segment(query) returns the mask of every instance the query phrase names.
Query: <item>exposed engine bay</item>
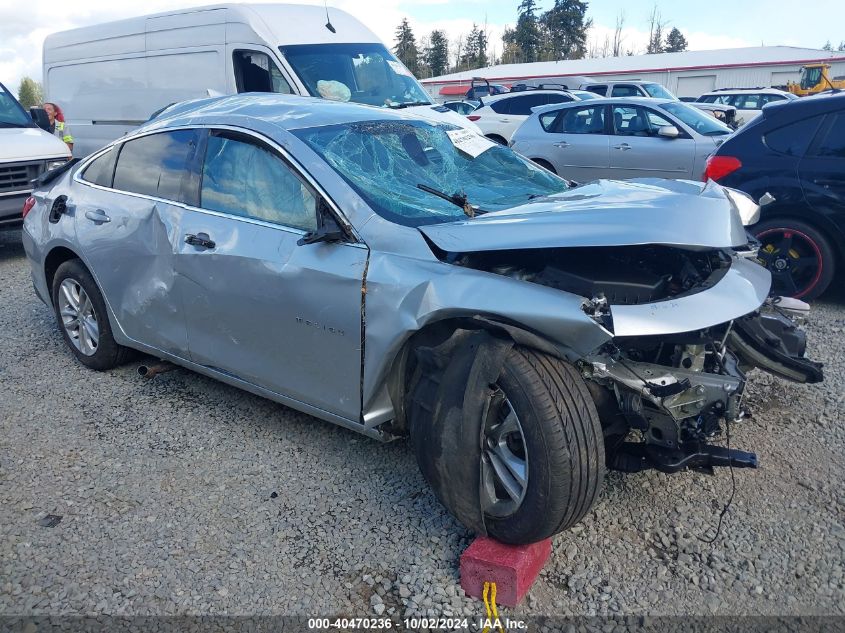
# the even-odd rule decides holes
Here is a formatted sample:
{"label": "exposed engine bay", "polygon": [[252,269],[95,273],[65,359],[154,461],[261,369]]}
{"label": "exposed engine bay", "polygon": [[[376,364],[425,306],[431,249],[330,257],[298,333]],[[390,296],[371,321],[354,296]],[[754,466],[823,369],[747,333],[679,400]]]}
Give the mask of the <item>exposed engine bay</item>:
{"label": "exposed engine bay", "polygon": [[[751,314],[701,330],[672,334],[617,337],[577,363],[589,387],[602,422],[609,467],[631,473],[652,467],[668,473],[690,468],[709,470],[716,466],[757,467],[755,454],[710,444],[744,416],[743,398],[747,373],[756,367],[791,381],[813,383],[822,381],[821,365],[804,358],[806,336],[798,326],[809,306],[797,300],[771,297]],[[688,249],[649,245],[616,247],[553,249],[467,253],[451,258],[454,263],[550,287],[586,297],[582,310],[613,332],[613,306],[656,304],[699,293],[713,287],[728,272],[737,253],[719,249]]]}

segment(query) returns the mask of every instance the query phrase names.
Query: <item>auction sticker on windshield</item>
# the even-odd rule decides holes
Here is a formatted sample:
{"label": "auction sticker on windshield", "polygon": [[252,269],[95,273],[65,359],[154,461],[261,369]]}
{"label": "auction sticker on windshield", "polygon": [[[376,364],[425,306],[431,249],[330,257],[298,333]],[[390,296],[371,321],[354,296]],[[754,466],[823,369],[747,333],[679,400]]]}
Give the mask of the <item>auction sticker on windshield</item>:
{"label": "auction sticker on windshield", "polygon": [[467,130],[447,130],[447,134],[455,147],[459,150],[474,158],[478,156],[485,151],[498,144],[474,132]]}

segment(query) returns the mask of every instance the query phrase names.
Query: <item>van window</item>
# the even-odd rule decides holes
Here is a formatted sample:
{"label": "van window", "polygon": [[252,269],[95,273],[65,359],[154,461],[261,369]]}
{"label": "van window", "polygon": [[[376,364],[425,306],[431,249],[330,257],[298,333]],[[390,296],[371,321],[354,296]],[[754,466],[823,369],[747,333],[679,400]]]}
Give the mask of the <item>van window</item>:
{"label": "van window", "polygon": [[591,85],[586,87],[586,90],[592,92],[601,96],[606,96],[607,92],[607,85]]}
{"label": "van window", "polygon": [[269,149],[239,135],[217,133],[209,137],[203,166],[200,202],[202,208],[263,220],[307,231],[316,230],[316,197],[283,160]]}
{"label": "van window", "polygon": [[266,53],[251,51],[234,51],[233,56],[233,63],[237,89],[239,93],[250,92],[269,92],[287,94],[291,94],[292,90],[289,84],[275,64]]}
{"label": "van window", "polygon": [[114,173],[115,161],[117,154],[117,150],[113,147],[91,162],[82,174],[82,180],[105,187],[112,187],[112,181]]}
{"label": "van window", "polygon": [[193,157],[197,147],[198,132],[194,130],[177,130],[153,134],[125,142],[120,150],[115,171],[113,185],[115,189],[193,204],[194,201],[185,199],[182,193],[183,178],[188,174],[188,163]]}
{"label": "van window", "polygon": [[311,96],[393,108],[432,104],[431,100],[411,72],[380,43],[361,43],[357,44],[313,44],[284,46],[279,48],[290,66],[306,87]]}
{"label": "van window", "polygon": [[611,96],[614,97],[634,97],[641,96],[641,94],[637,87],[633,85],[614,85]]}

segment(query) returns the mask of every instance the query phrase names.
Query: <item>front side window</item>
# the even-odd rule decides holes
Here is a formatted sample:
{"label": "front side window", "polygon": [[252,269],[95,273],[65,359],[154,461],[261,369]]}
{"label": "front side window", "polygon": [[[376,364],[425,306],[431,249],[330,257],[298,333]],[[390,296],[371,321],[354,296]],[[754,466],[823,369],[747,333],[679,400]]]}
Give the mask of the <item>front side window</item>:
{"label": "front side window", "polygon": [[380,43],[362,43],[358,44],[316,44],[284,46],[280,49],[286,60],[303,83],[311,96],[386,107],[399,108],[415,105],[428,105],[432,102],[422,87],[406,67]]}
{"label": "front side window", "polygon": [[275,64],[266,53],[254,51],[234,51],[233,56],[233,62],[238,93],[253,92],[269,92],[285,94],[291,94],[292,90],[289,84]]}
{"label": "front side window", "polygon": [[605,110],[605,106],[591,106],[593,107],[570,108],[561,112],[561,116],[557,119],[553,131],[560,133],[573,134],[605,134],[605,128],[604,114]]}
{"label": "front side window", "polygon": [[203,165],[200,192],[200,207],[207,209],[267,221],[307,231],[316,230],[316,196],[279,156],[267,148],[239,135],[228,136],[224,133],[216,133],[209,136]]}
{"label": "front side window", "polygon": [[675,99],[675,96],[660,84],[652,83],[643,84],[643,88],[650,97],[655,98]]}
{"label": "front side window", "polygon": [[607,92],[607,85],[591,85],[586,87],[586,91],[592,92],[601,96],[606,96]]}
{"label": "front side window", "polygon": [[81,177],[85,181],[105,187],[112,187],[113,178],[117,153],[117,149],[113,147],[106,152],[91,162],[85,169]]}
{"label": "front side window", "polygon": [[114,189],[158,197],[179,202],[195,203],[183,194],[182,185],[188,174],[188,165],[197,149],[198,134],[197,130],[178,130],[152,134],[124,142],[120,150],[114,175]]}
{"label": "front side window", "polygon": [[533,197],[550,195],[567,190],[567,182],[514,153],[509,148],[492,143],[475,157],[457,147],[448,133],[458,135],[461,131],[451,126],[432,124],[417,120],[397,121],[382,120],[299,129],[293,132],[319,155],[381,216],[393,222],[407,226],[418,226],[466,219],[463,209],[419,187],[435,189],[447,195],[465,195],[469,203],[477,207],[479,213],[505,209],[528,203]]}

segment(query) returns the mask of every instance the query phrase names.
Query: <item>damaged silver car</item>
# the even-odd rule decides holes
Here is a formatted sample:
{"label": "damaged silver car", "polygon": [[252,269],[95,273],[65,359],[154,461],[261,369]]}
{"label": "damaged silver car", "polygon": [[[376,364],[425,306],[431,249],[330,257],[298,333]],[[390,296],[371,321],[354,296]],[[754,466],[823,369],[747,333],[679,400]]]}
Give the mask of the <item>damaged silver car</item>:
{"label": "damaged silver car", "polygon": [[420,469],[446,507],[469,528],[513,544],[537,541],[572,526],[588,512],[599,494],[606,468],[676,470],[756,466],[756,456],[716,443],[743,414],[745,377],[755,366],[791,381],[820,382],[821,366],[804,358],[805,338],[797,323],[807,304],[769,296],[770,276],[756,261],[741,219],[752,222],[757,208],[748,198],[715,185],[676,181],[599,181],[575,187],[514,153],[473,134],[393,112],[299,97],[251,94],[175,105],[139,130],[80,162],[42,178],[25,208],[24,239],[37,295],[52,308],[68,347],[85,366],[102,370],[123,362],[134,348],[383,441],[409,435]]}

